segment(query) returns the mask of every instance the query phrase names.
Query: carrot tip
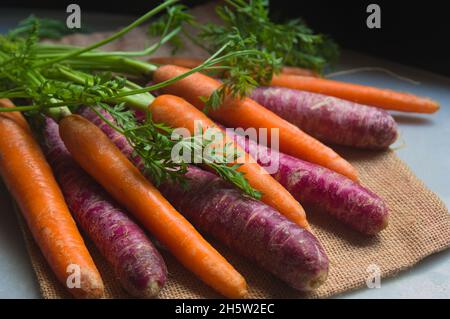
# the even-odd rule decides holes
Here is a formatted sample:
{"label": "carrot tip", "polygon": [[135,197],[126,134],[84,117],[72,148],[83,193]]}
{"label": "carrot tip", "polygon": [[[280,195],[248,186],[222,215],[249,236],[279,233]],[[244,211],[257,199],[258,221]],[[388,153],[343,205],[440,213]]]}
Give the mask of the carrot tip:
{"label": "carrot tip", "polygon": [[69,288],[69,291],[78,298],[89,299],[98,299],[104,297],[104,288],[103,283],[101,279],[97,274],[91,271],[86,269],[81,269],[80,287]]}
{"label": "carrot tip", "polygon": [[309,280],[308,287],[304,290],[307,291],[311,291],[316,289],[323,284],[326,280],[328,276],[328,270],[324,271],[320,271],[310,282]]}
{"label": "carrot tip", "polygon": [[243,288],[239,291],[238,296],[240,297],[237,297],[243,299],[247,298],[249,293],[247,287]]}
{"label": "carrot tip", "polygon": [[432,101],[435,103],[435,108],[434,112],[435,112],[439,111],[441,107],[440,108],[440,104],[436,101]]}

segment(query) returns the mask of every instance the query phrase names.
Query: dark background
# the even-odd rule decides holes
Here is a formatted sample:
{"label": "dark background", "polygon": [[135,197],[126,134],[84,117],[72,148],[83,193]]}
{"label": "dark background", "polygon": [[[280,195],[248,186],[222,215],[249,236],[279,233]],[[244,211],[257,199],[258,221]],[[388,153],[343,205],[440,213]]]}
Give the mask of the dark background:
{"label": "dark background", "polygon": [[[352,1],[300,0],[271,0],[271,11],[275,19],[281,19],[303,17],[313,29],[331,35],[344,49],[350,49],[389,59],[404,64],[416,66],[435,72],[450,76],[450,48],[448,44],[450,27],[450,13],[444,1],[431,0],[427,1],[408,1],[404,0],[396,1],[392,0],[372,1],[356,0]],[[140,15],[160,1],[139,1],[135,0],[117,1],[90,1],[78,0],[66,1],[60,0],[40,1],[2,0],[0,4],[0,19],[2,6],[15,7],[64,9],[70,3],[77,3],[85,10],[133,14]],[[367,16],[366,9],[369,3],[375,3],[381,6],[381,29],[368,29],[366,25]],[[207,2],[207,0],[189,0],[181,2],[191,6]]]}

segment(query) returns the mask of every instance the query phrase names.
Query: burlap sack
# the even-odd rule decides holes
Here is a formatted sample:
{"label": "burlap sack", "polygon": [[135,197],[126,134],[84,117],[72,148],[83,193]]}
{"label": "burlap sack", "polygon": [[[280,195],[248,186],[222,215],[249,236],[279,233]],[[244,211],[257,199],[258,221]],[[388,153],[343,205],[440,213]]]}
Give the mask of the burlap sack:
{"label": "burlap sack", "polygon": [[[257,298],[278,298],[325,297],[364,286],[369,275],[370,265],[375,265],[380,268],[383,278],[392,276],[414,264],[425,257],[448,247],[450,243],[450,216],[443,202],[420,181],[393,151],[377,152],[350,150],[343,150],[339,152],[359,170],[361,183],[384,198],[391,210],[391,215],[389,227],[376,237],[367,237],[359,234],[342,225],[323,213],[309,211],[309,218],[315,233],[324,246],[330,259],[330,271],[328,281],[315,292],[305,295],[298,293],[266,272],[261,270],[216,242],[211,241],[216,248],[241,272],[248,281],[250,297]],[[220,296],[190,273],[167,253],[163,253],[169,272],[169,279],[159,298],[211,298]],[[22,222],[22,227],[33,266],[44,298],[65,298],[70,296],[57,281],[33,240],[27,228]],[[104,279],[107,298],[125,298],[129,297],[121,288],[111,269],[89,240],[85,240]],[[144,29],[133,30],[130,35],[107,47],[115,50],[142,49],[147,41]],[[103,33],[86,36],[77,35],[66,38],[61,42],[82,45],[91,43],[103,37]],[[196,9],[196,14],[203,20],[210,16],[211,4],[207,7]],[[184,54],[201,56],[202,52],[189,45]],[[164,55],[168,53],[167,47],[157,53]]]}

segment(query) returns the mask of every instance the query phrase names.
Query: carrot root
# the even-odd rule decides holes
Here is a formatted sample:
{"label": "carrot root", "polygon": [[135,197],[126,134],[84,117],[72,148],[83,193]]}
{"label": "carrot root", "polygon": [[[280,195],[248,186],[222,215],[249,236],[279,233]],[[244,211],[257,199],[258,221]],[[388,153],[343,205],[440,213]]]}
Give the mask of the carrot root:
{"label": "carrot root", "polygon": [[70,115],[60,121],[60,134],[67,148],[78,163],[82,167],[102,185],[108,192],[143,224],[183,265],[193,272],[206,283],[225,296],[232,298],[241,298],[247,294],[247,288],[245,280],[195,229],[182,215],[178,213],[166,199],[160,193],[119,150],[97,126],[78,115]]}
{"label": "carrot root", "polygon": [[[262,192],[262,201],[276,209],[282,214],[301,227],[309,229],[304,209],[289,193],[286,189],[268,174],[256,161],[245,154],[238,159],[242,164],[237,170],[242,172],[252,187]],[[213,121],[204,114],[182,98],[171,95],[159,95],[153,102],[149,108],[153,118],[157,122],[161,122],[174,127],[183,127],[189,130],[191,134],[195,133],[194,123],[202,122],[202,129],[213,129],[220,130]],[[239,152],[246,153],[233,140],[225,136],[225,143],[230,143],[235,144]]]}
{"label": "carrot root", "polygon": [[[12,112],[0,114],[0,172],[6,185],[19,207],[42,253],[58,279],[73,295],[79,298],[100,298],[103,294],[103,283],[100,275],[88,251],[64,200],[63,196],[48,164],[39,146],[32,136],[31,131],[21,113]],[[0,105],[11,106],[9,102],[0,99]]]}

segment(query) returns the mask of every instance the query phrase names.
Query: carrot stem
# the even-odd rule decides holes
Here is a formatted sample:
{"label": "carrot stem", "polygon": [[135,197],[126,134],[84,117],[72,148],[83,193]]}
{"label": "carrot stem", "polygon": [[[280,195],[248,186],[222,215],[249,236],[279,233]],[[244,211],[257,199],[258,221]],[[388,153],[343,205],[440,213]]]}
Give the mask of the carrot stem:
{"label": "carrot stem", "polygon": [[45,60],[35,65],[37,67],[42,67],[47,65],[52,64],[74,57],[78,56],[84,53],[100,47],[117,39],[143,23],[167,7],[173,4],[179,0],[168,0],[163,3],[148,12],[138,19],[126,27],[114,34],[109,37],[91,45],[68,53],[64,55],[49,60]]}

